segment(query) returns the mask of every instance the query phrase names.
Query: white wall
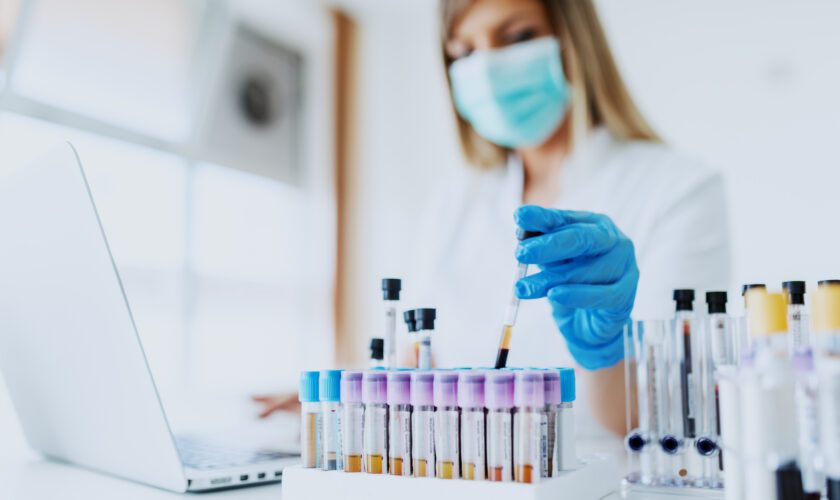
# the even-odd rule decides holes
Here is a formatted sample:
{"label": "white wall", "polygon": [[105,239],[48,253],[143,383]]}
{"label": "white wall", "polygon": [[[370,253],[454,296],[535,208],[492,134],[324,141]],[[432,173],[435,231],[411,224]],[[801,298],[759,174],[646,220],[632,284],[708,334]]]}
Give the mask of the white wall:
{"label": "white wall", "polygon": [[[606,0],[597,2],[624,76],[645,113],[668,142],[722,171],[728,184],[734,247],[733,289],[745,281],[765,281],[773,285],[785,279],[816,280],[840,275],[840,261],[835,256],[840,240],[833,214],[840,213],[840,197],[832,196],[840,180],[840,161],[835,151],[840,124],[840,34],[835,25],[840,16],[840,3],[828,1],[732,1]],[[353,2],[362,32],[363,215],[367,246],[360,267],[359,300],[365,319],[357,328],[378,324],[378,277],[401,273],[409,266],[407,250],[428,190],[461,164],[439,62],[435,1],[399,3],[369,1]]]}

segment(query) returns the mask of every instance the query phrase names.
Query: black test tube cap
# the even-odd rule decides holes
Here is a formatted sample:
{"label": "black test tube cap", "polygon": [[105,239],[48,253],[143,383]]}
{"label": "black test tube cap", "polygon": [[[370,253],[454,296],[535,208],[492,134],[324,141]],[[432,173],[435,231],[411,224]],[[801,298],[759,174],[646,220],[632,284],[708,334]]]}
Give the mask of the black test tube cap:
{"label": "black test tube cap", "polygon": [[749,283],[751,284],[746,284],[742,285],[741,294],[743,296],[745,296],[748,291],[752,289],[766,289],[766,285],[761,283]]}
{"label": "black test tube cap", "polygon": [[827,490],[827,500],[840,500],[840,479],[832,478],[828,478],[826,482]]}
{"label": "black test tube cap", "polygon": [[380,338],[372,338],[370,342],[370,358],[376,360],[384,360],[384,339]]}
{"label": "black test tube cap", "polygon": [[695,297],[695,293],[693,289],[678,289],[673,292],[673,298],[676,302],[676,311],[693,311],[693,302]]}
{"label": "black test tube cap", "polygon": [[794,461],[778,467],[775,472],[775,476],[777,493],[777,498],[782,499],[786,499],[797,500],[805,498],[803,491],[803,484],[801,475],[801,471]]}
{"label": "black test tube cap", "polygon": [[415,331],[428,330],[434,330],[436,317],[436,309],[432,308],[422,308],[414,310],[415,324]]}
{"label": "black test tube cap", "polygon": [[403,318],[409,332],[417,332],[416,326],[415,319],[415,310],[408,310],[403,313]]}
{"label": "black test tube cap", "polygon": [[727,296],[727,292],[723,291],[710,291],[706,293],[706,302],[708,306],[708,314],[722,313],[726,314],[726,306],[728,298]]}
{"label": "black test tube cap", "polygon": [[818,282],[819,287],[820,286],[839,285],[840,285],[840,280],[836,279],[828,279],[826,280],[822,280]]}
{"label": "black test tube cap", "polygon": [[383,294],[383,300],[390,301],[395,301],[400,299],[401,283],[401,279],[389,278],[384,278],[381,283],[381,287]]}
{"label": "black test tube cap", "polygon": [[538,231],[528,231],[521,228],[516,228],[516,238],[520,241],[543,235],[545,233]]}
{"label": "black test tube cap", "polygon": [[783,288],[787,293],[789,295],[791,304],[804,305],[804,298],[806,291],[806,283],[803,281],[787,281],[782,283]]}

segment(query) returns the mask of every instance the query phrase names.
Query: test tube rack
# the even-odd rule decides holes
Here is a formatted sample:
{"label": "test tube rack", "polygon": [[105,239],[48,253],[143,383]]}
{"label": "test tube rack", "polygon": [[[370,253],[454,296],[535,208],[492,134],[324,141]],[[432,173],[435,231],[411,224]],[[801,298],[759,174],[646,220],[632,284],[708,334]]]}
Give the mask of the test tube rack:
{"label": "test tube rack", "polygon": [[646,500],[652,497],[655,498],[662,496],[669,498],[701,498],[715,500],[721,500],[725,498],[725,494],[723,489],[700,488],[696,487],[686,486],[677,487],[673,486],[664,486],[660,485],[654,486],[630,482],[625,477],[621,484],[622,497],[628,500]]}
{"label": "test tube rack", "polygon": [[596,454],[579,458],[579,466],[575,471],[562,472],[557,476],[532,484],[508,482],[474,481],[453,479],[419,478],[361,473],[347,473],[340,471],[325,471],[297,466],[288,467],[283,471],[282,488],[282,500],[306,500],[314,498],[341,498],[345,500],[369,500],[373,498],[398,498],[402,500],[460,500],[470,498],[479,498],[486,500],[593,500],[600,499],[618,490],[620,473],[615,457],[603,454]]}

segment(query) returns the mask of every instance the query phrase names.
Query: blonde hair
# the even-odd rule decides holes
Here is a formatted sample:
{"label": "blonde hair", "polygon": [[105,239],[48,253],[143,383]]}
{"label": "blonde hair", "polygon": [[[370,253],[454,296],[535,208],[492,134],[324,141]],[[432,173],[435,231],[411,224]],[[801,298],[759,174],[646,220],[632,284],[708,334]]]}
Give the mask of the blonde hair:
{"label": "blonde hair", "polygon": [[[562,48],[564,71],[572,89],[569,116],[571,120],[571,144],[572,148],[588,135],[592,127],[604,125],[616,138],[627,140],[632,139],[659,142],[659,138],[644,118],[631,97],[618,70],[592,0],[541,0],[544,6]],[[484,139],[454,110],[462,149],[467,160],[474,165],[484,168],[490,168],[504,164],[510,150]],[[444,64],[447,70],[454,60],[447,53],[445,46],[457,21],[463,13],[475,0],[441,0],[441,40]]]}

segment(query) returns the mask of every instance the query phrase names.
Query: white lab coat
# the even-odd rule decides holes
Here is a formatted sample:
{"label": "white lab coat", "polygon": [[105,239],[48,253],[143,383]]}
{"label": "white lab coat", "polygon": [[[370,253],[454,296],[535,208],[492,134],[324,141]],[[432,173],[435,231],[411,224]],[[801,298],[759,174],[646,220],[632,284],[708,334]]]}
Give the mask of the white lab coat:
{"label": "white lab coat", "polygon": [[[703,290],[728,288],[730,268],[729,239],[725,193],[721,175],[675,153],[665,145],[636,141],[619,141],[605,129],[596,129],[562,167],[556,208],[592,211],[605,214],[634,242],[640,275],[633,317],[638,318],[669,317],[673,312],[672,290],[676,288],[697,288],[696,308],[705,309]],[[487,172],[465,170],[456,174],[430,205],[418,255],[411,282],[419,285],[418,306],[438,307],[438,326],[433,342],[433,356],[438,367],[493,366],[504,312],[510,298],[516,265],[513,211],[522,203],[523,173],[521,162],[514,156],[504,169]],[[510,352],[508,366],[576,366],[552,318],[549,303],[545,299],[522,302]],[[578,384],[579,431],[599,433],[588,417],[585,386]]]}

